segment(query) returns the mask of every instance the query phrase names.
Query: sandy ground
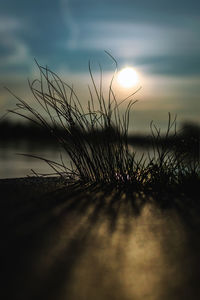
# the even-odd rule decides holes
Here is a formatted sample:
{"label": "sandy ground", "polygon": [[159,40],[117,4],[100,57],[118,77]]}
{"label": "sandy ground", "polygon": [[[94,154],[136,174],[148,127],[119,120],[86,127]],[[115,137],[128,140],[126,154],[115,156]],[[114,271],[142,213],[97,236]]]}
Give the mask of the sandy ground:
{"label": "sandy ground", "polygon": [[199,283],[200,273],[199,210],[189,198],[187,201],[170,199],[157,203],[151,197],[147,197],[142,194],[135,194],[131,191],[125,193],[118,191],[116,187],[103,187],[93,186],[89,187],[76,185],[72,186],[65,184],[57,179],[24,178],[18,179],[0,180],[1,206],[0,218],[1,226],[1,284],[0,299],[25,300],[33,299],[58,300],[101,300],[105,299],[118,300],[157,300],[200,299],[200,287]]}

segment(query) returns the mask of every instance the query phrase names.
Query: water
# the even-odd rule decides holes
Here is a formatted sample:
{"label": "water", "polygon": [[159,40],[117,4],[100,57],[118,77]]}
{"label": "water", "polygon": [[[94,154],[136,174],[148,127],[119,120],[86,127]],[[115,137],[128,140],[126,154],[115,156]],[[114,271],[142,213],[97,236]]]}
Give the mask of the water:
{"label": "water", "polygon": [[[41,160],[34,158],[23,156],[18,154],[25,154],[38,156],[43,157],[47,159],[55,161],[60,162],[60,149],[56,148],[52,146],[44,147],[35,146],[25,142],[16,143],[10,142],[11,143],[2,144],[0,148],[0,178],[14,178],[25,177],[28,175],[33,175],[32,168],[36,173],[48,174],[53,172],[52,168],[49,167],[48,164]],[[69,165],[69,158],[65,157],[65,163]]]}
{"label": "water", "polygon": [[[52,168],[49,167],[47,163],[37,159],[24,156],[17,154],[25,154],[39,156],[53,161],[60,162],[60,149],[52,145],[48,145],[40,147],[39,145],[32,144],[25,142],[14,143],[16,142],[2,143],[0,146],[0,178],[16,178],[25,177],[28,175],[33,175],[32,169],[39,174],[48,174],[53,172]],[[67,157],[65,153],[62,153],[66,166],[70,167],[70,161],[69,157]],[[137,157],[139,161],[139,159],[144,151],[145,150],[141,148],[137,148]]]}
{"label": "water", "polygon": [[[29,176],[33,174],[32,170],[39,174],[49,174],[55,171],[45,162],[38,159],[20,155],[17,154],[25,154],[38,156],[47,159],[57,162],[61,163],[60,154],[61,153],[64,160],[65,165],[70,168],[70,160],[66,153],[54,145],[50,144],[42,144],[42,147],[38,142],[37,143],[23,142],[9,142],[0,144],[0,178],[17,178]],[[135,160],[139,161],[144,153],[144,157],[147,157],[147,152],[149,153],[151,158],[154,156],[153,150],[150,148],[147,149],[139,146],[135,147],[131,146],[131,150],[136,152]]]}

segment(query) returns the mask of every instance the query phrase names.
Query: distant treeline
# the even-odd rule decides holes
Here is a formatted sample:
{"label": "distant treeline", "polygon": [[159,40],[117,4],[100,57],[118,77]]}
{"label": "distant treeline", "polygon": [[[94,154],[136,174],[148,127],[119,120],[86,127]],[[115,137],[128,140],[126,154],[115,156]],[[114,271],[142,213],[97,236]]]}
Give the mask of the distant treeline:
{"label": "distant treeline", "polygon": [[52,135],[48,131],[36,124],[32,122],[16,123],[8,121],[1,121],[0,124],[0,141],[15,140],[39,140],[37,141],[44,140],[48,140],[52,141],[53,139]]}
{"label": "distant treeline", "polygon": [[[200,144],[200,125],[193,123],[183,123],[181,128],[175,136],[172,131],[172,134],[167,137],[161,136],[161,138],[156,140],[152,139],[152,135],[128,135],[128,143],[131,145],[135,145],[140,146],[145,148],[152,147],[152,141],[157,143],[160,147],[165,142],[165,146],[170,148],[175,147],[180,149],[180,151],[189,152],[195,156],[199,156],[200,150],[199,148]],[[13,141],[18,141],[22,140],[39,142],[41,143],[52,143],[55,141],[55,137],[47,130],[32,122],[20,123],[15,123],[7,121],[0,121],[0,142]],[[117,134],[114,129],[109,129],[109,133],[106,129],[93,132],[84,132],[80,129],[76,127],[70,129],[70,131],[75,130],[82,135],[84,134],[86,138],[94,141],[99,143],[103,140],[104,136],[109,134],[114,143],[117,138]],[[67,138],[68,133],[62,128],[58,128],[59,135]]]}

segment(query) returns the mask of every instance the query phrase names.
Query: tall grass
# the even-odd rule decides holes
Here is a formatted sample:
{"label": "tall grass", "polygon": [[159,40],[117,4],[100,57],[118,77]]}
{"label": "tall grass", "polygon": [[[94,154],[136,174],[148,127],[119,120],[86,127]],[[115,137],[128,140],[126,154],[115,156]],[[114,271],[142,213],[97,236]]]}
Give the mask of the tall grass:
{"label": "tall grass", "polygon": [[[60,162],[54,162],[40,157],[52,167],[54,173],[68,179],[79,180],[83,182],[92,182],[113,183],[125,186],[129,185],[133,186],[137,189],[151,188],[154,186],[167,186],[180,184],[186,176],[198,176],[199,168],[196,164],[192,167],[185,164],[184,158],[168,148],[167,147],[159,129],[152,122],[151,129],[152,143],[154,151],[153,156],[147,155],[136,161],[136,154],[128,144],[128,134],[130,111],[135,103],[134,96],[137,91],[121,101],[117,100],[113,88],[113,82],[116,75],[117,68],[112,78],[106,96],[103,90],[103,81],[101,67],[99,85],[95,82],[90,63],[89,64],[89,72],[92,85],[88,87],[88,92],[89,98],[86,109],[82,104],[73,87],[64,82],[61,78],[47,67],[43,67],[36,62],[40,73],[40,78],[28,83],[35,100],[39,105],[39,110],[34,109],[27,101],[20,98],[15,95],[10,91],[18,100],[17,108],[11,111],[36,123],[47,130],[55,137],[58,144],[67,153],[71,160],[71,167],[67,167],[64,160],[61,155]],[[171,133],[176,137],[176,119],[172,120],[169,113],[169,120],[167,130],[165,134],[166,140]],[[120,105],[124,103],[127,105],[123,114],[120,110]],[[103,139],[99,140],[99,131],[103,132]],[[64,131],[60,130],[61,126]]]}

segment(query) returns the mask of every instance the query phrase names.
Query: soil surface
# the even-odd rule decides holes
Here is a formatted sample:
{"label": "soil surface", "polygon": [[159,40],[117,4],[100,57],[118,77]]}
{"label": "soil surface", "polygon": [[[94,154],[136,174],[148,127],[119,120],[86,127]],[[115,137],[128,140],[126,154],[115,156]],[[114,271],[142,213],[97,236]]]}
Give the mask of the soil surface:
{"label": "soil surface", "polygon": [[57,178],[32,178],[4,179],[0,180],[0,188],[1,256],[1,284],[0,299],[25,300],[39,299],[51,300],[145,300],[177,300],[200,299],[200,244],[199,235],[200,231],[199,208],[194,200],[181,198],[173,199],[169,196],[162,199],[156,199],[129,191],[122,191],[116,187],[91,185],[91,186],[67,183]]}

